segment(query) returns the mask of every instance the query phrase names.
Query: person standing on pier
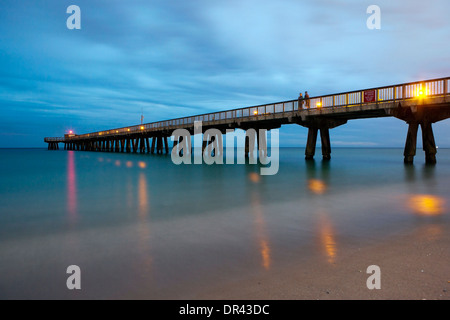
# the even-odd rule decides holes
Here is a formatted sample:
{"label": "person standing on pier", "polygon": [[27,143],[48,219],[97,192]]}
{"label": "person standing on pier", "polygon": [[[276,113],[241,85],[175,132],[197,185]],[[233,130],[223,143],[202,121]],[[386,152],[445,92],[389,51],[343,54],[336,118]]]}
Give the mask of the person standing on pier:
{"label": "person standing on pier", "polygon": [[305,95],[304,97],[306,104],[306,108],[309,109],[310,107],[310,102],[309,95],[307,91],[305,91]]}
{"label": "person standing on pier", "polygon": [[304,99],[303,95],[301,94],[303,93],[300,93],[298,99],[298,110],[299,110],[303,109]]}

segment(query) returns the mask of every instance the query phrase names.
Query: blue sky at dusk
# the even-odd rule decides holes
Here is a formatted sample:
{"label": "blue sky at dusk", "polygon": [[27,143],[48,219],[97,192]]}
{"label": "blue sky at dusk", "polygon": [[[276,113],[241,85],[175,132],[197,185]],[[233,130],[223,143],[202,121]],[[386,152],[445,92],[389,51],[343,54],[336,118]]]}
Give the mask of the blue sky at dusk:
{"label": "blue sky at dusk", "polygon": [[[56,1],[2,0],[0,6],[0,147],[44,147],[44,136],[61,136],[70,129],[80,133],[138,124],[142,109],[148,122],[298,98],[298,92],[308,90],[311,96],[449,76],[450,0],[371,1],[293,0],[268,1],[242,0],[86,1],[82,0]],[[407,129],[405,122],[392,118],[355,120],[330,132],[332,146],[403,147]],[[280,128],[281,146],[305,146],[308,129],[295,125]],[[441,147],[450,147],[450,120],[434,124],[436,143]],[[370,30],[366,27],[367,7],[376,3],[381,9],[381,30]],[[81,8],[81,30],[68,30],[66,8],[73,3]]]}

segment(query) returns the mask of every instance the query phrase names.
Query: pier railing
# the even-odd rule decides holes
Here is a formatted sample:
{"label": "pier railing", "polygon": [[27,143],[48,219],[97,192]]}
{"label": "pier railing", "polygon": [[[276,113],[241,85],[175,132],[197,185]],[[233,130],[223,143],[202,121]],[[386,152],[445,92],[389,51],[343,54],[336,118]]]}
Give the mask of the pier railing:
{"label": "pier railing", "polygon": [[44,142],[58,142],[56,143],[65,142],[66,140],[66,138],[62,137],[45,137],[44,140]]}
{"label": "pier railing", "polygon": [[[442,78],[367,89],[313,97],[309,98],[310,110],[304,105],[300,112],[307,112],[312,109],[319,108],[333,108],[401,101],[423,97],[435,97],[449,95],[450,77]],[[258,117],[254,120],[262,120],[266,117],[276,114],[289,113],[300,111],[298,107],[298,99],[281,102],[210,113],[162,121],[107,130],[74,136],[68,139],[74,140],[98,137],[121,135],[129,133],[146,132],[157,131],[165,129],[169,130],[176,127],[193,125],[195,121],[209,122],[234,121],[250,120],[247,118]]]}

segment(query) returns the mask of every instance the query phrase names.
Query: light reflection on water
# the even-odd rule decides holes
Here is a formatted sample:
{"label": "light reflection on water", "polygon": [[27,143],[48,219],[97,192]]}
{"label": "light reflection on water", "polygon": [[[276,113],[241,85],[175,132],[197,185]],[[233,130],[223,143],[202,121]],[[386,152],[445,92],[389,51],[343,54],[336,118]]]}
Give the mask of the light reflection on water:
{"label": "light reflection on water", "polygon": [[[275,270],[285,263],[307,260],[312,253],[324,257],[324,264],[336,264],[347,244],[340,239],[349,239],[357,243],[377,241],[399,232],[418,229],[418,240],[435,238],[449,231],[450,150],[439,150],[438,166],[429,168],[419,162],[412,166],[403,166],[401,150],[334,150],[334,158],[329,162],[303,160],[303,149],[282,150],[280,172],[275,176],[260,176],[258,166],[238,165],[208,165],[177,166],[170,163],[170,156],[63,151],[59,152],[0,150],[2,158],[0,192],[0,253],[9,258],[0,260],[0,274],[9,275],[0,279],[0,297],[11,297],[13,292],[27,292],[51,296],[66,295],[65,291],[44,284],[66,264],[81,261],[93,277],[88,282],[96,297],[112,296],[116,286],[127,292],[130,287],[152,297],[176,292],[182,296],[199,281],[199,276],[217,281],[242,275]],[[33,277],[21,276],[37,266],[39,270]],[[107,278],[96,288],[94,279]],[[42,289],[29,290],[29,286]],[[46,239],[46,245],[39,244]]]}
{"label": "light reflection on water", "polygon": [[440,215],[444,213],[444,205],[445,201],[441,197],[430,195],[423,194],[421,195],[413,195],[410,197],[409,204],[410,209],[415,213],[419,215],[426,216],[431,216]]}

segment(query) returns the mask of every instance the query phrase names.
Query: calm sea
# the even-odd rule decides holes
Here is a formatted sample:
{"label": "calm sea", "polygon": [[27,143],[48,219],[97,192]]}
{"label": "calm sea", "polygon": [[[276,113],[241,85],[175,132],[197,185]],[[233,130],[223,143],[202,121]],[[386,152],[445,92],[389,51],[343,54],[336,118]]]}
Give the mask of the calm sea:
{"label": "calm sea", "polygon": [[[304,149],[286,148],[280,150],[280,167],[277,175],[261,177],[259,165],[174,165],[168,155],[98,153],[75,151],[50,151],[38,149],[0,149],[0,298],[161,298],[168,299],[189,298],[220,284],[275,270],[281,266],[315,257],[327,264],[337,261],[342,248],[346,246],[375,243],[390,236],[427,226],[438,232],[449,232],[450,180],[450,150],[438,149],[437,166],[425,166],[423,152],[419,149],[413,166],[404,166],[402,149],[333,149],[331,162],[321,162],[320,151],[314,162],[304,162]],[[66,288],[67,268],[72,264],[81,268],[81,291],[71,291]]]}

